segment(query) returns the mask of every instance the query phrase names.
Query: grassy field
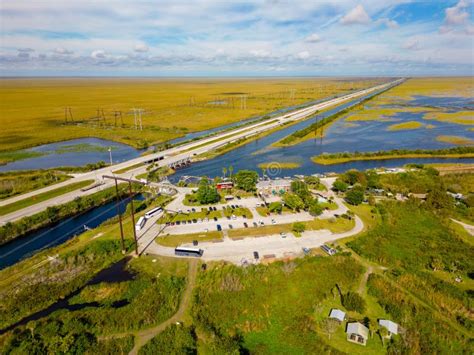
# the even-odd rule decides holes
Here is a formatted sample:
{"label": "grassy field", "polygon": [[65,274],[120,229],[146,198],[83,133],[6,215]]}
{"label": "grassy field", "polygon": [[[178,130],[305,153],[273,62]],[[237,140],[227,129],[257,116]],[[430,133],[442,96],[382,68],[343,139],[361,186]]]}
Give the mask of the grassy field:
{"label": "grassy field", "polygon": [[474,140],[470,138],[466,137],[457,136],[445,135],[441,135],[436,137],[436,140],[441,142],[453,144],[458,145],[474,145]]}
{"label": "grassy field", "polygon": [[0,207],[0,216],[8,214],[18,210],[47,200],[56,197],[92,184],[95,180],[86,180],[79,182],[75,183],[59,188],[48,191],[37,195],[32,198],[28,198],[20,200],[16,202]]}
{"label": "grassy field", "polygon": [[391,125],[387,128],[387,130],[392,131],[406,130],[410,130],[417,129],[423,127],[423,124],[419,122],[415,121],[407,121],[409,122],[405,122]]}
{"label": "grassy field", "polygon": [[301,163],[295,162],[281,162],[273,161],[271,162],[270,162],[258,164],[258,167],[261,169],[293,169],[297,168],[301,166]]}
{"label": "grassy field", "polygon": [[[380,79],[370,79],[345,81],[334,79],[313,78],[297,79],[286,78],[282,79],[152,79],[124,78],[108,79],[100,78],[74,79],[53,78],[49,79],[2,79],[0,87],[0,115],[2,119],[2,130],[0,136],[0,151],[10,151],[55,141],[90,136],[114,140],[135,146],[141,146],[145,143],[162,142],[184,134],[189,131],[199,131],[230,123],[285,107],[346,92],[352,89],[359,89],[379,83]],[[143,132],[132,129],[134,117],[131,109],[135,107],[143,108],[145,112],[143,116]],[[74,123],[65,124],[65,107],[71,107]],[[241,108],[241,98],[243,94],[247,96],[245,109]],[[121,111],[122,119],[118,118],[116,128],[114,111]],[[104,112],[103,117],[101,111],[97,114],[98,107]]]}
{"label": "grassy field", "polygon": [[195,239],[199,242],[209,241],[213,241],[222,240],[223,236],[222,232],[214,231],[205,232],[190,234],[169,235],[158,237],[156,240],[157,243],[164,246],[175,247],[187,243],[192,243]]}
{"label": "grassy field", "polygon": [[4,173],[0,174],[0,200],[31,191],[40,188],[64,181],[71,177],[65,173],[58,171],[43,171],[39,170],[37,171],[23,171],[8,173]]}

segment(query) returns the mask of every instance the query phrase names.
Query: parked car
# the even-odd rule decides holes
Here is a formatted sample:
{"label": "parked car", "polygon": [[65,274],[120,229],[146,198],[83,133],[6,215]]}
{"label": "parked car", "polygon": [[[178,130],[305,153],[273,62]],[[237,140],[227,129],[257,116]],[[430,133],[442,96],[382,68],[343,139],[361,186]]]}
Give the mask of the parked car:
{"label": "parked car", "polygon": [[218,220],[217,217],[212,218],[215,220],[213,221],[217,221]]}
{"label": "parked car", "polygon": [[245,228],[248,228],[248,225],[245,221],[243,224]]}
{"label": "parked car", "polygon": [[253,254],[254,257],[257,261],[259,258],[259,253],[256,251],[254,251]]}
{"label": "parked car", "polygon": [[193,211],[191,212],[196,212],[196,209],[194,208],[190,209]]}
{"label": "parked car", "polygon": [[271,222],[273,225],[277,223],[276,222],[273,218],[271,221]]}
{"label": "parked car", "polygon": [[241,197],[240,196],[236,196],[237,199],[240,200],[241,200]]}
{"label": "parked car", "polygon": [[287,237],[286,233],[282,232],[280,234],[282,238],[286,238]]}
{"label": "parked car", "polygon": [[253,222],[253,226],[256,227],[258,227],[258,224],[255,222]]}
{"label": "parked car", "polygon": [[217,231],[222,231],[222,229],[221,225],[218,224],[216,227],[217,227]]}
{"label": "parked car", "polygon": [[197,219],[193,219],[192,221],[193,223],[197,223]]}
{"label": "parked car", "polygon": [[198,245],[198,241],[197,240],[193,240],[193,246],[197,246]]}
{"label": "parked car", "polygon": [[229,229],[233,229],[233,225],[231,224],[229,224]]}
{"label": "parked car", "polygon": [[233,215],[230,217],[234,220],[236,220],[236,216],[234,215]]}

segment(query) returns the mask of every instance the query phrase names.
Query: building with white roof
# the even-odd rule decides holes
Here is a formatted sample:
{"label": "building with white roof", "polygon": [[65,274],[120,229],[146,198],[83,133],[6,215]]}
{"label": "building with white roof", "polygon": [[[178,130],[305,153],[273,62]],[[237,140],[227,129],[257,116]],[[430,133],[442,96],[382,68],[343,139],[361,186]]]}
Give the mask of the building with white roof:
{"label": "building with white roof", "polygon": [[393,333],[394,334],[398,334],[398,324],[390,320],[382,319],[381,318],[378,322],[380,326],[386,328],[388,332],[388,337],[391,337]]}
{"label": "building with white roof", "polygon": [[339,309],[331,309],[329,316],[329,318],[335,319],[339,321],[339,322],[343,322],[345,318],[345,312]]}
{"label": "building with white roof", "polygon": [[347,323],[346,334],[347,332],[347,340],[351,342],[365,346],[369,336],[369,330],[367,327],[362,324],[358,322]]}

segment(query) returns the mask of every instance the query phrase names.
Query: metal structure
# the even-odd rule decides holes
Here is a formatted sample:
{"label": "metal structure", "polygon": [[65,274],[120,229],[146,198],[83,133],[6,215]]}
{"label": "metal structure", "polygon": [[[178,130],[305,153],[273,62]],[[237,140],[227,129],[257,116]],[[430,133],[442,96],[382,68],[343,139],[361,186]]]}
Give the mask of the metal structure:
{"label": "metal structure", "polygon": [[65,118],[65,122],[68,123],[68,118],[73,124],[74,121],[72,113],[72,111],[71,107],[65,107],[64,110]]}
{"label": "metal structure", "polygon": [[115,120],[114,124],[116,128],[117,126],[117,121],[119,118],[121,122],[121,126],[123,126],[124,125],[123,120],[122,111],[114,111],[114,122]]}
{"label": "metal structure", "polygon": [[139,109],[135,108],[132,109],[134,116],[134,126],[136,130],[143,130],[142,121],[142,114],[144,111],[144,109],[138,108]]}

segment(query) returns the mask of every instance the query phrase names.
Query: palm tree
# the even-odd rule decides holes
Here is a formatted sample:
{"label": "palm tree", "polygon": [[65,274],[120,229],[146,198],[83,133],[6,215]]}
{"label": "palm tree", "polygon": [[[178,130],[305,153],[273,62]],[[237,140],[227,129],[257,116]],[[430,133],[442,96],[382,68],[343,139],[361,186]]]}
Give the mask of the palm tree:
{"label": "palm tree", "polygon": [[230,178],[232,178],[233,166],[231,166],[233,165],[229,166],[229,170]]}
{"label": "palm tree", "polygon": [[225,179],[227,172],[227,168],[225,167],[222,168],[223,178]]}

